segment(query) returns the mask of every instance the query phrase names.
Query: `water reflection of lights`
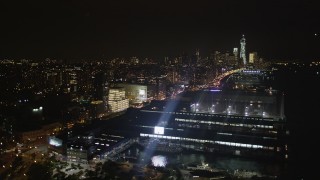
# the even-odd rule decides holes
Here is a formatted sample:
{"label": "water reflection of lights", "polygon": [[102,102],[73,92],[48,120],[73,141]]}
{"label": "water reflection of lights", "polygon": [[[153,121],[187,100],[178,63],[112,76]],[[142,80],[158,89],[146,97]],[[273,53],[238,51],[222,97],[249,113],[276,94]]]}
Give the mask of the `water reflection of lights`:
{"label": "water reflection of lights", "polygon": [[165,167],[167,164],[167,159],[166,157],[161,155],[156,155],[158,156],[153,156],[151,160],[152,161],[152,165],[156,167]]}

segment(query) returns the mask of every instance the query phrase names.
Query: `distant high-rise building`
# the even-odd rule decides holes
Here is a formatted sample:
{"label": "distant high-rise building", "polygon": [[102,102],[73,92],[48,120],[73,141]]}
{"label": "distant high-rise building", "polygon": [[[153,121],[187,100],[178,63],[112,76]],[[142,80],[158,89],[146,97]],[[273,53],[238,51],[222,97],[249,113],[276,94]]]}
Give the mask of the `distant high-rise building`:
{"label": "distant high-rise building", "polygon": [[196,63],[199,63],[200,59],[200,53],[198,48],[196,51],[196,55],[195,53],[196,57]]}
{"label": "distant high-rise building", "polygon": [[233,50],[234,58],[237,65],[238,63],[238,55],[239,53],[238,48],[234,48]]}
{"label": "distant high-rise building", "polygon": [[90,118],[94,119],[96,118],[100,118],[104,116],[106,112],[106,107],[103,101],[101,100],[94,100],[96,101],[91,101],[90,108]]}
{"label": "distant high-rise building", "polygon": [[182,64],[185,65],[190,65],[190,60],[188,54],[184,52],[183,54],[182,52],[181,58]]}
{"label": "distant high-rise building", "polygon": [[257,52],[253,52],[249,54],[249,63],[253,63],[252,64],[258,61],[258,57]]}
{"label": "distant high-rise building", "polygon": [[214,54],[214,59],[215,65],[221,65],[222,63],[221,57],[221,53],[219,51],[215,51]]}
{"label": "distant high-rise building", "polygon": [[246,41],[244,35],[243,35],[240,41],[241,48],[240,53],[240,57],[242,60],[243,61],[243,65],[246,65],[246,51],[245,47],[246,45]]}
{"label": "distant high-rise building", "polygon": [[103,72],[99,72],[94,76],[93,85],[93,96],[92,100],[95,101],[101,101],[103,105],[105,111],[106,109],[107,111],[107,105],[108,89],[107,74]]}
{"label": "distant high-rise building", "polygon": [[106,102],[107,95],[108,91],[108,85],[107,80],[106,73],[102,72],[98,72],[94,77],[94,81],[93,83],[94,89],[93,96],[94,100],[103,100],[101,101]]}
{"label": "distant high-rise building", "polygon": [[169,57],[165,57],[164,60],[164,64],[167,65],[169,64]]}

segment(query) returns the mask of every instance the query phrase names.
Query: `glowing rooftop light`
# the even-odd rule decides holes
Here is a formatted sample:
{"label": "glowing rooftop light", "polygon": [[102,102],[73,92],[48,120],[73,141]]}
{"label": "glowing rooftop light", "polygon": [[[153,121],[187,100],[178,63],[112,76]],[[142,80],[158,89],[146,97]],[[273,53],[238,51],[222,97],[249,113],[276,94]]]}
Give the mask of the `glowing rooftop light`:
{"label": "glowing rooftop light", "polygon": [[164,127],[155,126],[154,129],[154,134],[159,134],[163,135],[164,133]]}
{"label": "glowing rooftop light", "polygon": [[222,90],[214,89],[209,91],[213,92],[220,92]]}

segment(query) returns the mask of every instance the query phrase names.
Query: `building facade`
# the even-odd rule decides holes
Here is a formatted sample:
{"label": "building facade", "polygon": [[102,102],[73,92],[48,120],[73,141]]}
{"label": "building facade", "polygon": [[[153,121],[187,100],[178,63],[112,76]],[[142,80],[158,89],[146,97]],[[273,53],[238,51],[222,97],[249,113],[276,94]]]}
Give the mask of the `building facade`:
{"label": "building facade", "polygon": [[177,102],[173,101],[165,103],[165,107],[159,102],[150,105],[150,107],[141,110],[137,118],[140,124],[140,138],[155,138],[163,140],[190,150],[209,152],[215,152],[242,156],[261,157],[270,157],[282,159],[288,158],[287,136],[288,132],[286,125],[286,120],[281,111],[281,96],[274,96],[270,97],[262,95],[256,95],[251,97],[247,94],[240,94],[236,95],[227,93],[214,93],[214,95],[206,96],[206,99],[211,98],[212,103],[201,102],[197,103],[191,102]]}
{"label": "building facade", "polygon": [[148,99],[147,95],[148,89],[147,85],[136,84],[120,83],[119,83],[115,85],[118,87],[123,87],[125,90],[125,97],[130,100],[129,101],[130,105],[138,103],[142,103],[147,101]]}
{"label": "building facade", "polygon": [[[272,158],[284,160],[288,158],[288,138],[289,132],[284,111],[284,93],[266,88],[267,81],[264,80],[267,73],[255,70],[232,75],[223,83],[228,84],[224,88],[211,90],[209,89],[182,93],[177,99],[169,101],[152,101],[149,106],[142,108],[128,124],[131,124],[131,128],[136,127],[135,131],[140,132],[140,139],[157,139],[161,141],[167,142],[174,147],[178,146],[188,150],[207,152],[211,152],[241,156],[251,157]],[[238,86],[244,88],[234,88]]]}
{"label": "building facade", "polygon": [[127,109],[128,107],[129,109],[129,98],[128,100],[125,96],[125,89],[122,87],[114,87],[109,89],[109,97],[108,101],[109,109],[111,112],[119,112]]}

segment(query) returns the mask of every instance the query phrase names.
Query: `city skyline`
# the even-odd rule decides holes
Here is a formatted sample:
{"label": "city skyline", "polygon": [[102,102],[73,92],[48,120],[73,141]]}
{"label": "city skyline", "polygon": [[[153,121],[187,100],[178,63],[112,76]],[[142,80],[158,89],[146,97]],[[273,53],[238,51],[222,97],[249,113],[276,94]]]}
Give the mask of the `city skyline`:
{"label": "city skyline", "polygon": [[8,2],[3,3],[1,13],[2,31],[0,38],[2,42],[0,46],[0,58],[16,59],[20,58],[39,59],[51,58],[64,59],[102,59],[118,57],[129,57],[133,56],[154,58],[160,60],[167,56],[178,56],[184,53],[192,54],[200,48],[200,55],[207,56],[213,51],[231,52],[234,47],[240,48],[239,40],[244,33],[247,41],[245,53],[256,52],[267,59],[306,60],[319,60],[319,19],[317,15],[316,2],[312,1],[303,2],[299,1],[270,1],[266,2],[244,1],[239,2],[228,0],[226,1],[168,2],[164,1],[151,3],[146,1],[126,2],[120,2],[116,1],[108,2],[71,1],[67,2],[42,2],[38,1],[14,3]]}
{"label": "city skyline", "polygon": [[0,95],[0,179],[191,179],[195,177],[222,179],[306,179],[318,176],[315,165],[309,166],[311,160],[315,159],[318,127],[316,123],[319,100],[320,84],[320,18],[317,1],[309,0],[260,1],[250,0],[147,1],[143,0],[130,1],[112,0],[93,1],[83,0],[61,0],[45,1],[33,0],[20,2],[12,1],[0,2]]}

